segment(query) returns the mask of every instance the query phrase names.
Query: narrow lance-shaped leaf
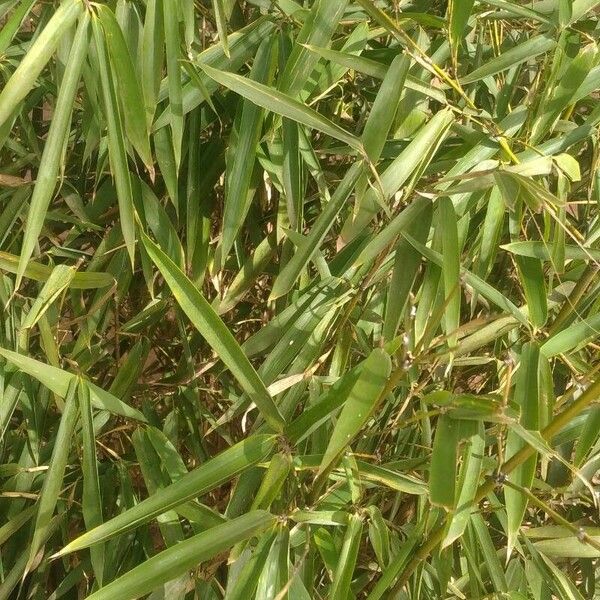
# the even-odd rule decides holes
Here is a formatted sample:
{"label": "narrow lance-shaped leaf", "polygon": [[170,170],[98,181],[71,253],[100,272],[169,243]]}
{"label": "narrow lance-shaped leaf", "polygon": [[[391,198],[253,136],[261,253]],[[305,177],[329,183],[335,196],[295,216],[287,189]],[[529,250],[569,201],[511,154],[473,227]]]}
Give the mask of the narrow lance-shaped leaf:
{"label": "narrow lance-shaped leaf", "polygon": [[561,77],[548,102],[541,105],[538,116],[532,127],[530,143],[535,145],[549,131],[553,128],[561,113],[572,101],[577,91],[595,64],[598,51],[596,44],[590,44],[583,49],[569,65],[565,72]]}
{"label": "narrow lance-shaped leaf", "polygon": [[95,17],[92,22],[97,55],[100,72],[100,77],[108,134],[109,158],[117,192],[120,217],[120,224],[128,253],[133,267],[135,254],[135,222],[132,186],[124,142],[125,138],[122,123],[120,111],[115,92],[113,77],[106,52],[103,36],[103,32],[97,19]]}
{"label": "narrow lance-shaped leaf", "polygon": [[[248,200],[250,185],[255,163],[256,150],[260,139],[264,117],[264,109],[245,99],[240,102],[241,113],[237,130],[232,136],[232,141],[227,154],[227,167],[225,177],[226,184],[223,217],[223,229],[221,247],[221,261],[225,260],[245,219],[249,207]],[[268,83],[272,63],[274,36],[267,36],[258,49],[250,75],[253,80],[263,83]]]}
{"label": "narrow lance-shaped leaf", "polygon": [[42,288],[34,303],[28,313],[22,325],[23,328],[29,328],[33,327],[49,308],[52,303],[70,284],[76,272],[76,268],[63,265],[57,265],[53,270],[50,276]]}
{"label": "narrow lance-shaped leaf", "polygon": [[[265,37],[272,34],[275,25],[269,17],[266,15],[257,19],[245,27],[229,36],[230,59],[226,58],[221,44],[212,45],[202,52],[193,60],[193,64],[205,63],[215,68],[225,70],[238,68],[255,55],[256,49]],[[184,115],[198,106],[217,90],[218,84],[204,72],[200,72],[198,77],[192,77],[190,81],[183,86],[183,103]],[[159,130],[169,124],[169,108],[167,107],[158,117],[154,125],[154,131]],[[169,95],[164,81],[160,91],[159,97],[162,101]],[[202,80],[200,85],[198,79]]]}
{"label": "narrow lance-shaped leaf", "polygon": [[548,312],[547,291],[545,279],[541,261],[537,259],[521,256],[515,256],[515,262],[516,262],[526,300],[531,321],[534,326],[540,328],[545,324]]}
{"label": "narrow lance-shaped leaf", "polygon": [[531,38],[491,59],[486,62],[481,66],[464,77],[460,79],[462,85],[472,83],[508,69],[513,66],[524,62],[538,55],[554,49],[556,45],[556,41],[552,37],[539,35]]}
{"label": "narrow lance-shaped leaf", "polygon": [[[383,333],[384,339],[389,342],[395,337],[406,307],[411,289],[421,262],[421,253],[409,243],[404,234],[396,246],[392,276],[387,294],[384,318]],[[432,206],[429,202],[421,215],[406,226],[406,233],[421,243],[425,242],[429,234],[432,220]]]}
{"label": "narrow lance-shaped leaf", "polygon": [[354,187],[365,167],[362,162],[356,162],[346,173],[343,180],[339,184],[335,192],[313,225],[308,236],[304,240],[290,260],[280,272],[271,290],[270,301],[286,294],[293,286],[302,271],[310,260],[312,255],[317,251],[328,232],[335,223],[335,218],[340,211],[352,192]]}
{"label": "narrow lance-shaped leaf", "polygon": [[201,334],[236,378],[244,391],[256,405],[267,422],[276,431],[282,431],[285,422],[262,381],[235,339],[229,330],[200,292],[181,270],[161,249],[142,233],[143,244],[150,257],[162,274],[181,308]]}
{"label": "narrow lance-shaped leaf", "polygon": [[308,80],[317,62],[318,58],[303,45],[308,44],[315,46],[327,46],[348,4],[348,0],[338,0],[334,2],[327,0],[317,0],[313,4],[309,14],[296,38],[293,51],[286,63],[285,69],[281,76],[280,90],[294,97],[298,95]]}
{"label": "narrow lance-shaped leaf", "polygon": [[395,118],[397,109],[404,87],[410,65],[410,58],[404,53],[398,55],[392,62],[374,101],[362,135],[362,139],[365,150],[370,160],[374,163],[378,161]]}
{"label": "narrow lance-shaped leaf", "polygon": [[245,552],[232,564],[237,566],[238,560],[243,566],[238,572],[234,568],[230,569],[225,596],[229,600],[246,600],[252,596],[256,589],[258,581],[274,540],[274,533],[268,535],[264,535],[260,537],[255,547],[246,546]]}
{"label": "narrow lance-shaped leaf", "polygon": [[35,0],[22,0],[18,6],[13,12],[8,19],[4,22],[0,31],[0,55],[4,55],[14,37],[21,27],[23,22],[35,3]]}
{"label": "narrow lance-shaped leaf", "polygon": [[146,4],[145,19],[142,37],[141,80],[144,102],[146,123],[150,127],[156,110],[158,93],[160,86],[164,54],[164,37],[162,0],[149,0]]}
{"label": "narrow lance-shaped leaf", "polygon": [[289,474],[292,466],[291,460],[291,456],[283,453],[276,453],[271,459],[267,470],[252,504],[252,509],[263,509],[268,510],[271,504],[280,492],[282,486]]}
{"label": "narrow lance-shaped leaf", "polygon": [[57,102],[40,163],[26,223],[17,272],[16,288],[18,288],[34,250],[46,216],[47,210],[55,190],[61,161],[63,147],[70,123],[75,96],[80,79],[82,66],[87,53],[89,42],[88,28],[89,24],[89,16],[87,11],[82,17],[75,35],[66,68],[65,75],[60,88]]}
{"label": "narrow lance-shaped leaf", "polygon": [[474,0],[450,0],[448,5],[449,19],[449,27],[450,41],[453,59],[456,63],[459,47],[463,39],[463,35],[469,19],[474,4]]}
{"label": "narrow lance-shaped leaf", "polygon": [[[69,287],[72,289],[88,289],[105,288],[115,285],[115,279],[110,273],[102,272],[86,271],[88,272],[76,272],[71,280]],[[52,273],[52,267],[30,260],[26,266],[24,272],[24,276],[35,281],[46,282]],[[0,251],[0,269],[13,273],[18,273],[19,257],[5,252]]]}
{"label": "narrow lance-shaped leaf", "polygon": [[266,559],[263,566],[257,585],[255,600],[269,600],[277,597],[289,580],[289,565],[290,537],[288,527],[280,525],[277,528],[277,534]]}
{"label": "narrow lance-shaped leaf", "polygon": [[26,53],[13,74],[0,93],[0,126],[6,123],[20,103],[34,86],[36,79],[48,62],[56,49],[61,38],[75,22],[84,9],[84,4],[79,0],[68,0],[61,4],[48,22],[46,26]]}
{"label": "narrow lance-shaped leaf", "polygon": [[206,530],[163,551],[137,566],[109,584],[89,596],[88,600],[113,600],[117,597],[121,600],[132,600],[148,593],[165,583],[185,574],[201,563],[230,548],[237,543],[261,534],[276,523],[276,517],[264,511],[252,511],[231,521]]}
{"label": "narrow lance-shaped leaf", "polygon": [[96,8],[105,33],[106,44],[114,67],[118,93],[123,111],[125,131],[129,140],[142,159],[148,171],[154,177],[154,169],[145,115],[140,108],[143,104],[143,93],[122,31],[113,13],[107,6],[100,5]]}
{"label": "narrow lance-shaped leaf", "polygon": [[468,439],[463,456],[459,483],[458,496],[455,513],[450,516],[448,530],[441,547],[447,547],[454,541],[462,536],[468,524],[472,510],[476,510],[474,499],[479,485],[485,446],[485,431],[483,422],[479,422],[477,433]]}
{"label": "narrow lance-shaped leaf", "polygon": [[[317,480],[322,480],[328,473],[335,461],[339,459],[342,454],[374,412],[384,390],[391,372],[391,358],[384,350],[377,349],[372,352],[363,365],[357,380],[354,384],[342,409],[321,462],[317,476]],[[318,488],[317,482],[314,486]]]}
{"label": "narrow lance-shaped leaf", "polygon": [[389,165],[380,177],[384,198],[380,198],[379,186],[369,189],[362,199],[358,214],[352,214],[345,223],[340,236],[344,242],[348,243],[364,231],[365,227],[369,224],[381,209],[381,201],[387,202],[416,172],[420,172],[429,164],[453,121],[453,114],[448,110],[444,109],[436,113],[419,131],[409,144]]}
{"label": "narrow lance-shaped leaf", "polygon": [[72,442],[72,438],[78,414],[78,406],[76,394],[79,383],[76,378],[70,382],[66,397],[64,408],[54,443],[52,455],[48,471],[46,472],[39,500],[31,545],[29,551],[28,570],[32,564],[45,539],[63,485],[63,479]]}
{"label": "narrow lance-shaped leaf", "polygon": [[[90,399],[90,390],[86,383],[81,380],[78,390],[78,396],[82,429],[82,467],[83,475],[82,510],[85,524],[87,529],[92,529],[100,525],[103,521],[102,506],[102,498],[98,476],[96,449],[96,441],[94,432],[92,411]],[[101,586],[103,580],[104,564],[104,550],[102,546],[96,546],[89,551],[96,579]]]}
{"label": "narrow lance-shaped leaf", "polygon": [[172,136],[172,142],[176,169],[178,172],[181,160],[181,149],[183,134],[183,95],[181,79],[181,70],[179,62],[180,54],[179,27],[179,17],[178,2],[163,0],[164,31],[166,46],[166,57],[168,81],[169,104],[167,109],[170,113],[170,125]]}
{"label": "narrow lance-shaped leaf", "polygon": [[[543,261],[548,261],[552,260],[551,251],[549,244],[543,241],[525,241],[521,242],[515,242],[499,246],[503,249],[516,255],[540,259]],[[600,250],[595,248],[588,248],[584,246],[569,245],[565,245],[564,250],[564,259],[569,260],[600,261]]]}
{"label": "narrow lance-shaped leaf", "polygon": [[582,344],[596,340],[600,334],[600,313],[585,318],[581,321],[572,325],[550,337],[541,347],[541,351],[543,355],[549,358],[562,353],[568,353]]}
{"label": "narrow lance-shaped leaf", "polygon": [[215,13],[215,19],[217,27],[217,31],[225,54],[229,59],[230,56],[227,32],[227,19],[223,0],[212,0],[214,13]]}
{"label": "narrow lance-shaped leaf", "polygon": [[[514,400],[520,406],[521,412],[520,423],[526,430],[539,430],[539,414],[540,416],[538,379],[539,347],[535,342],[529,342],[523,346],[514,394]],[[517,490],[507,487],[504,491],[507,512],[508,542],[508,549],[509,555],[514,545],[515,539],[521,525],[527,505],[527,498]],[[533,481],[537,462],[537,455],[533,454],[524,464],[518,466],[509,476],[509,480],[521,487],[529,489]],[[507,436],[506,449],[506,458],[508,459],[519,451],[525,444],[518,434],[509,429]]]}
{"label": "narrow lance-shaped leaf", "polygon": [[355,570],[360,545],[363,526],[362,517],[355,514],[350,517],[344,537],[337,565],[329,595],[330,600],[345,600],[349,597],[351,583]]}
{"label": "narrow lance-shaped leaf", "polygon": [[[344,66],[357,72],[382,80],[384,79],[389,68],[387,65],[365,57],[335,50],[307,45],[308,49],[325,59]],[[418,92],[435,100],[443,104],[447,103],[446,97],[444,91],[427,85],[413,75],[407,74],[404,84],[406,88]]]}
{"label": "narrow lance-shaped leaf", "polygon": [[373,260],[400,234],[404,232],[415,220],[421,217],[423,213],[431,209],[431,201],[422,197],[417,197],[405,208],[385,227],[376,235],[373,239],[360,253],[353,263],[357,266]]}
{"label": "narrow lance-shaped leaf", "polygon": [[151,519],[160,515],[206,493],[236,476],[267,457],[275,449],[276,440],[274,436],[262,434],[252,436],[219,454],[196,469],[184,475],[180,479],[129,509],[79,537],[63,548],[57,555],[62,555],[83,549],[135,528]]}
{"label": "narrow lance-shaped leaf", "polygon": [[[35,378],[54,393],[61,397],[66,397],[70,383],[77,379],[76,375],[63,370],[43,363],[28,356],[5,349],[0,347],[0,355],[10,362],[22,371]],[[107,410],[115,414],[142,422],[146,420],[143,414],[97,386],[89,383],[92,404],[98,409]]]}
{"label": "narrow lance-shaped leaf", "polygon": [[458,227],[456,214],[452,201],[449,197],[441,197],[438,202],[438,215],[439,219],[438,226],[442,231],[442,239],[443,261],[442,267],[446,308],[444,315],[444,326],[450,350],[455,347],[458,341],[457,330],[460,324],[461,295],[460,278],[460,265],[461,251],[458,240]]}
{"label": "narrow lance-shaped leaf", "polygon": [[432,504],[444,507],[449,510],[453,509],[455,504],[457,459],[457,449],[460,436],[460,421],[453,419],[446,415],[442,415],[437,422],[429,472],[429,487],[430,499]]}
{"label": "narrow lance-shaped leaf", "polygon": [[259,106],[326,134],[343,142],[363,154],[364,150],[359,139],[303,103],[279,91],[244,77],[235,74],[217,70],[205,64],[200,64],[201,68],[209,77]]}

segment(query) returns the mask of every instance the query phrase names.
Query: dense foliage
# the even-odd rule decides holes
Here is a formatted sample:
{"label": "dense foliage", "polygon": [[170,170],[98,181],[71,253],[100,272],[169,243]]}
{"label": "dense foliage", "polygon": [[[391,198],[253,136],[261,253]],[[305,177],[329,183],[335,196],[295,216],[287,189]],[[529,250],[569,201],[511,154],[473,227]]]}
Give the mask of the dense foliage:
{"label": "dense foliage", "polygon": [[600,137],[599,0],[185,0],[0,0],[0,435],[0,598],[184,599],[235,600],[510,598],[543,600],[593,598],[600,594],[600,496],[595,475],[600,466]]}

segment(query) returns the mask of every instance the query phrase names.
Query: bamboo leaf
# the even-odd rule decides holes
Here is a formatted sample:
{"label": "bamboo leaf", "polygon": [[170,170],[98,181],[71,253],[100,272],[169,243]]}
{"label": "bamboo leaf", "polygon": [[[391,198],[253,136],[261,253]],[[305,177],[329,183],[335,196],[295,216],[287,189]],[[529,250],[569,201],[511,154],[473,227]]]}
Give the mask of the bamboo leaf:
{"label": "bamboo leaf", "polygon": [[268,110],[326,134],[345,143],[362,154],[364,150],[360,140],[314,110],[297,100],[279,91],[241,76],[212,68],[206,64],[199,64],[203,71],[218,83],[228,88],[259,106]]}
{"label": "bamboo leaf", "polygon": [[226,523],[207,530],[159,553],[89,596],[90,600],[105,600],[117,597],[127,600],[134,599],[187,572],[201,563],[228,549],[239,542],[261,534],[274,525],[276,521],[275,517],[263,511],[253,511]]}
{"label": "bamboo leaf", "polygon": [[[535,343],[528,343],[522,348],[521,359],[514,394],[514,398],[521,410],[520,424],[526,429],[533,430],[539,430],[539,415],[540,415],[538,378],[539,348]],[[508,551],[509,555],[514,545],[517,533],[520,529],[527,505],[527,498],[518,491],[511,488],[505,488],[505,496],[507,515],[508,541]],[[521,487],[529,489],[532,484],[538,458],[534,455],[510,474],[509,480]],[[507,457],[509,458],[522,448],[523,442],[515,432],[509,430],[507,438]]]}
{"label": "bamboo leaf", "polygon": [[104,31],[106,44],[113,66],[116,79],[116,92],[123,110],[123,120],[127,137],[142,159],[147,169],[153,177],[154,168],[145,116],[139,107],[143,105],[143,93],[128,49],[120,27],[112,11],[107,6],[98,6],[98,15]]}
{"label": "bamboo leaf", "polygon": [[63,548],[56,556],[63,555],[103,542],[116,535],[137,527],[145,522],[206,493],[237,475],[268,456],[275,446],[275,438],[269,435],[255,435],[230,448],[195,470],[188,473],[175,482],[131,508],[80,536]]}
{"label": "bamboo leaf", "polygon": [[121,115],[115,91],[113,77],[108,60],[103,33],[97,20],[93,18],[92,23],[96,49],[100,71],[100,77],[108,134],[108,140],[110,164],[116,187],[123,235],[132,266],[134,265],[135,249],[135,213],[131,180],[124,143],[125,136],[123,129]]}
{"label": "bamboo leaf", "polygon": [[323,478],[338,459],[376,409],[391,371],[391,361],[388,354],[382,350],[374,350],[365,362],[358,378],[351,390],[339,417],[320,465],[317,478]]}
{"label": "bamboo leaf", "polygon": [[347,526],[332,585],[329,596],[333,600],[341,600],[347,598],[350,592],[350,587],[358,555],[363,524],[362,518],[357,515],[351,515]]}
{"label": "bamboo leaf", "polygon": [[22,325],[23,328],[32,328],[48,309],[52,303],[70,284],[75,274],[75,268],[64,265],[57,265],[52,271],[28,313]]}
{"label": "bamboo leaf", "polygon": [[41,547],[48,535],[51,522],[63,484],[63,479],[68,459],[72,441],[72,437],[78,415],[78,404],[76,398],[79,382],[77,378],[73,378],[69,384],[65,399],[65,403],[57,433],[48,471],[46,473],[39,499],[26,571],[29,571]]}
{"label": "bamboo leaf", "polygon": [[[248,210],[249,193],[252,174],[254,169],[256,152],[261,135],[265,111],[248,100],[244,100],[239,104],[241,109],[237,133],[227,153],[226,186],[223,220],[223,237],[221,245],[221,255],[223,261],[227,257],[238,233],[242,226]],[[255,81],[267,84],[270,78],[273,55],[274,43],[274,37],[267,37],[258,48],[250,76]]]}
{"label": "bamboo leaf", "polygon": [[546,321],[548,310],[545,279],[542,267],[542,263],[537,259],[520,256],[514,257],[518,268],[521,283],[527,302],[530,318],[534,326],[538,327],[542,327]]}
{"label": "bamboo leaf", "polygon": [[32,196],[17,271],[16,287],[18,288],[22,278],[26,273],[30,259],[33,253],[46,216],[47,210],[55,190],[62,154],[62,150],[69,128],[73,106],[83,64],[87,53],[89,42],[89,20],[88,13],[83,14],[74,39],[66,69],[66,76],[61,85],[53,119],[50,128],[40,163],[38,175]]}
{"label": "bamboo leaf", "polygon": [[55,51],[62,35],[72,26],[83,11],[83,3],[79,0],[68,0],[60,5],[34,43],[19,64],[17,68],[0,93],[0,126],[5,124],[12,115],[19,104],[27,95],[35,84],[35,80],[46,65]]}
{"label": "bamboo leaf", "polygon": [[463,38],[463,34],[468,22],[474,4],[474,0],[468,0],[464,1],[456,0],[449,1],[449,32],[453,55],[455,61],[457,60],[458,50]]}
{"label": "bamboo leaf", "polygon": [[142,234],[143,244],[151,259],[159,269],[177,301],[186,315],[234,375],[242,388],[259,409],[267,422],[276,431],[281,431],[285,422],[263,383],[231,333],[199,291],[178,267],[168,258],[164,252],[146,236]]}
{"label": "bamboo leaf", "polygon": [[506,70],[514,66],[522,63],[536,56],[553,50],[556,46],[556,42],[553,38],[540,35],[531,38],[526,41],[521,43],[493,58],[480,67],[461,79],[461,84],[464,85],[472,83]]}
{"label": "bamboo leaf", "polygon": [[[71,383],[76,380],[77,376],[61,369],[48,365],[29,357],[0,347],[0,355],[24,372],[38,380],[45,386],[60,397],[65,398]],[[109,411],[115,414],[143,422],[146,420],[142,413],[126,404],[94,384],[89,383],[91,402],[96,408]]]}

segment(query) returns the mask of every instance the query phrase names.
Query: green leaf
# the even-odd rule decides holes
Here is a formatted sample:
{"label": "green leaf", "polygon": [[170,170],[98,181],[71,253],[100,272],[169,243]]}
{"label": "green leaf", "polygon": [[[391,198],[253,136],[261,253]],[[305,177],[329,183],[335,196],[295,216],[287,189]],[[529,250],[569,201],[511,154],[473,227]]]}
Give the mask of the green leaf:
{"label": "green leaf", "polygon": [[125,137],[123,129],[120,110],[114,86],[114,81],[106,51],[103,32],[98,21],[94,18],[92,22],[96,50],[100,72],[100,79],[104,103],[105,116],[108,130],[108,141],[110,165],[116,186],[121,224],[121,228],[132,266],[134,265],[135,249],[135,213],[131,180],[124,142]]}
{"label": "green leaf", "polygon": [[360,265],[372,261],[394,241],[394,239],[406,229],[417,219],[424,213],[431,209],[431,204],[430,200],[421,197],[417,197],[368,243],[356,259],[354,265]]}
{"label": "green leaf", "polygon": [[539,55],[553,50],[556,46],[556,42],[553,38],[540,35],[530,38],[524,42],[515,46],[486,62],[480,67],[471,72],[460,80],[462,85],[470,84],[490,76],[506,70],[514,66],[527,61]]}
{"label": "green leaf", "polygon": [[277,534],[265,562],[257,584],[255,600],[270,600],[277,597],[289,580],[289,568],[290,538],[289,531],[285,525],[278,527]]}
{"label": "green leaf", "polygon": [[159,586],[189,571],[201,563],[228,549],[237,543],[261,534],[276,524],[276,517],[263,511],[253,511],[226,523],[209,529],[157,554],[99,590],[88,596],[89,600],[109,600],[117,597],[123,600],[132,600],[153,590]]}
{"label": "green leaf", "polygon": [[474,502],[480,479],[485,447],[485,430],[482,423],[478,422],[478,433],[468,438],[463,454],[463,458],[458,485],[458,496],[455,513],[450,516],[448,529],[442,545],[444,549],[462,536],[466,529],[472,512],[476,509]]}
{"label": "green leaf", "polygon": [[474,0],[450,0],[448,7],[449,17],[449,33],[453,56],[455,61],[457,60],[458,50],[464,36],[463,35],[473,8]]}
{"label": "green leaf", "polygon": [[131,508],[77,538],[62,549],[56,556],[68,554],[105,541],[114,536],[130,530],[162,514],[206,493],[231,479],[268,456],[275,446],[275,438],[271,435],[254,435],[224,451],[193,471],[188,473],[175,482]]}
{"label": "green leaf", "polygon": [[457,330],[460,324],[461,297],[460,274],[461,251],[459,247],[457,218],[452,201],[449,197],[441,197],[438,202],[438,209],[439,225],[442,230],[442,246],[443,258],[442,269],[444,285],[445,301],[444,326],[449,348],[452,350],[457,344],[458,338]]}
{"label": "green leaf", "polygon": [[457,449],[460,436],[460,422],[442,414],[437,423],[429,471],[429,488],[430,500],[432,504],[444,507],[449,510],[454,509],[456,498],[456,475],[458,463],[457,458]]}
{"label": "green leaf", "polygon": [[[38,380],[45,386],[60,397],[66,398],[70,383],[76,380],[77,376],[61,369],[48,365],[29,357],[0,347],[0,355],[24,372]],[[91,402],[96,408],[109,411],[117,415],[143,422],[146,420],[142,413],[126,404],[115,397],[92,383],[88,383],[90,390]]]}
{"label": "green leaf", "polygon": [[68,132],[76,93],[80,78],[82,68],[87,52],[89,44],[89,17],[87,11],[81,19],[72,46],[66,68],[66,75],[62,82],[50,128],[40,163],[38,173],[31,200],[18,264],[16,285],[18,289],[22,277],[26,274],[30,259],[35,249],[46,215],[51,200],[55,190],[65,142]]}
{"label": "green leaf", "polygon": [[542,354],[548,358],[564,353],[568,353],[579,346],[584,345],[593,340],[598,338],[600,329],[600,312],[586,318],[551,336],[541,347]]}
{"label": "green leaf", "polygon": [[[524,241],[522,242],[515,242],[499,246],[504,250],[516,255],[525,257],[536,258],[543,261],[551,261],[551,250],[548,244],[542,241]],[[600,250],[583,246],[565,245],[565,259],[570,260],[600,261]]]}
{"label": "green leaf", "polygon": [[[573,535],[567,538],[552,539],[536,542],[534,545],[537,550],[549,557],[560,558],[596,558],[600,557],[600,551],[596,548],[582,541],[576,536]],[[600,536],[595,536],[593,539],[600,544]]]}
{"label": "green leaf", "polygon": [[172,144],[176,170],[178,173],[181,160],[181,148],[183,136],[183,94],[181,78],[179,28],[179,11],[176,4],[163,0],[163,10],[164,32],[166,47],[166,60],[168,84],[169,103],[167,109],[170,114],[170,125],[172,136]]}
{"label": "green leaf", "polygon": [[396,112],[403,92],[410,64],[410,60],[406,54],[399,54],[392,62],[374,101],[362,135],[363,146],[371,162],[376,163],[379,159],[389,132],[396,116]]}
{"label": "green leaf", "polygon": [[[532,341],[523,346],[514,394],[514,399],[521,410],[520,424],[527,430],[539,430],[540,408],[539,404],[540,398],[538,381],[539,347]],[[507,487],[504,491],[506,504],[509,554],[515,542],[516,536],[521,526],[527,505],[527,498],[517,490]],[[532,484],[537,462],[537,456],[533,455],[523,464],[518,466],[509,476],[509,480],[519,486],[528,489]],[[513,431],[509,430],[507,435],[506,454],[507,459],[514,455],[523,447],[524,443],[518,434]]]}
{"label": "green leaf", "polygon": [[333,600],[344,600],[349,597],[351,583],[354,573],[360,545],[363,526],[363,521],[361,517],[355,514],[350,516],[344,537],[329,596]]}
{"label": "green leaf", "polygon": [[274,539],[274,534],[261,536],[255,548],[247,545],[242,554],[233,564],[241,563],[239,570],[232,568],[229,573],[225,597],[229,600],[246,600],[253,595],[257,587],[259,578],[269,555]]}
{"label": "green leaf", "polygon": [[37,511],[33,529],[33,533],[26,570],[30,569],[36,558],[37,554],[48,535],[52,517],[63,486],[63,479],[71,447],[73,434],[78,414],[78,406],[76,395],[79,382],[78,378],[73,378],[69,384],[65,399],[65,403],[55,440],[48,470],[45,475],[37,506]]}
{"label": "green leaf", "polygon": [[9,17],[3,24],[2,28],[0,31],[0,54],[4,55],[14,37],[22,26],[23,22],[31,10],[36,0],[22,0]]}
{"label": "green leaf", "polygon": [[[115,285],[115,279],[110,273],[104,272],[99,272],[90,271],[86,272],[76,272],[73,277],[69,287],[72,289],[92,289],[109,287]],[[33,261],[29,261],[24,271],[24,276],[36,281],[46,282],[54,270],[50,267]],[[0,252],[0,269],[13,273],[17,273],[20,259],[16,256],[5,252]]]}
{"label": "green leaf", "polygon": [[535,144],[554,127],[562,112],[573,100],[576,93],[588,74],[595,64],[598,50],[595,44],[590,44],[583,49],[575,59],[571,61],[566,70],[559,79],[558,83],[547,102],[543,102],[538,111],[538,116],[532,127],[531,136],[531,143]]}
{"label": "green leaf", "polygon": [[[380,182],[384,196],[383,200],[387,202],[416,172],[419,176],[433,158],[440,144],[444,138],[453,120],[453,114],[445,109],[438,112],[423,126],[405,149],[397,155],[380,177]],[[381,200],[378,186],[368,190],[362,199],[358,213],[348,218],[341,232],[341,237],[347,244],[359,235],[381,209]]]}
{"label": "green leaf", "polygon": [[145,115],[140,109],[143,104],[143,93],[135,71],[131,56],[126,44],[123,34],[114,14],[108,7],[100,5],[98,9],[98,15],[104,31],[106,44],[113,66],[116,79],[116,90],[123,112],[125,130],[127,138],[139,154],[151,176],[154,176],[154,169]]}
{"label": "green leaf", "polygon": [[372,415],[382,398],[381,396],[391,372],[391,361],[389,356],[385,351],[377,349],[373,351],[365,362],[356,381],[353,386],[345,402],[332,434],[318,471],[317,479],[323,479],[335,463]]}
{"label": "green leaf", "polygon": [[[256,152],[261,135],[264,118],[264,110],[254,104],[249,100],[242,100],[239,107],[240,115],[236,133],[232,138],[232,142],[228,150],[226,158],[227,166],[225,176],[226,185],[223,215],[223,230],[221,246],[221,260],[224,261],[229,253],[237,235],[241,228],[249,208],[249,194],[252,175],[254,169]],[[254,60],[250,76],[255,81],[267,84],[271,75],[275,36],[268,36],[260,45]]]}
{"label": "green leaf", "polygon": [[408,236],[420,243],[424,243],[429,235],[432,220],[433,208],[430,202],[424,212],[407,226],[395,249],[394,267],[386,301],[385,315],[383,329],[383,336],[386,341],[391,341],[395,336],[405,312],[411,290],[421,262],[421,253],[408,240]]}
{"label": "green leaf", "polygon": [[252,503],[252,509],[263,509],[268,510],[271,504],[279,494],[283,485],[291,470],[291,456],[280,453],[277,453],[270,459],[269,466],[261,483],[261,485]]}
{"label": "green leaf", "polygon": [[311,74],[318,58],[305,47],[306,44],[317,46],[326,46],[329,42],[348,5],[348,0],[340,0],[333,2],[326,0],[316,0],[313,4],[309,14],[296,38],[293,50],[286,63],[285,68],[281,76],[279,89],[293,97],[297,96],[305,85]]}
{"label": "green leaf", "polygon": [[160,271],[178,303],[193,324],[236,378],[247,395],[254,402],[269,425],[276,431],[282,431],[285,422],[262,381],[229,330],[200,292],[170,258],[142,232],[143,244],[151,259]]}
{"label": "green leaf", "polygon": [[84,4],[79,0],[67,0],[56,10],[42,31],[37,37],[0,93],[0,126],[6,123],[20,103],[32,89],[38,76],[48,62],[55,51],[63,35],[67,32],[84,10]]}
{"label": "green leaf", "polygon": [[157,105],[157,99],[160,86],[164,56],[164,34],[162,0],[149,0],[146,4],[146,12],[141,42],[142,50],[140,69],[146,121],[148,128],[152,123]]}
{"label": "green leaf", "polygon": [[218,83],[228,88],[259,106],[337,139],[345,143],[364,155],[364,151],[361,141],[356,137],[303,103],[279,91],[257,82],[241,76],[212,68],[206,64],[199,64],[203,71]]}
{"label": "green leaf", "polygon": [[44,314],[57,297],[66,289],[68,288],[74,277],[76,269],[65,265],[57,265],[53,270],[41,290],[23,322],[22,326],[24,329],[33,327]]}
{"label": "green leaf", "polygon": [[286,294],[291,289],[303,270],[321,245],[327,234],[334,225],[336,216],[340,212],[353,190],[355,185],[363,171],[364,165],[360,162],[356,162],[348,170],[344,178],[339,184],[335,192],[313,225],[308,235],[303,241],[290,260],[280,272],[273,286],[270,296],[270,300],[276,299]]}
{"label": "green leaf", "polygon": [[515,260],[518,269],[520,281],[526,298],[529,316],[533,325],[538,328],[542,327],[546,323],[548,311],[546,284],[541,261],[537,259],[520,256],[515,256]]}
{"label": "green leaf", "polygon": [[[83,475],[82,510],[86,529],[92,529],[100,525],[103,521],[102,497],[100,489],[96,451],[96,441],[93,424],[93,417],[90,399],[90,391],[85,382],[80,381],[78,388],[78,397],[82,428],[82,469]],[[105,559],[103,546],[97,545],[89,551],[96,579],[101,586],[103,580]]]}
{"label": "green leaf", "polygon": [[229,58],[230,56],[227,32],[227,21],[225,9],[223,2],[223,0],[212,0],[214,13],[215,13],[215,19],[217,27],[217,31],[223,47],[224,54]]}

